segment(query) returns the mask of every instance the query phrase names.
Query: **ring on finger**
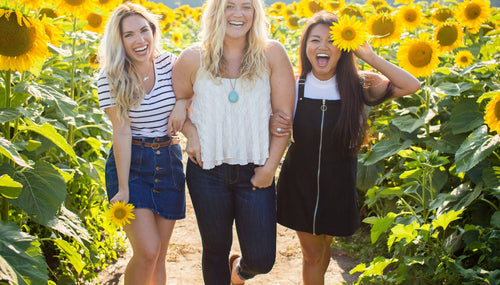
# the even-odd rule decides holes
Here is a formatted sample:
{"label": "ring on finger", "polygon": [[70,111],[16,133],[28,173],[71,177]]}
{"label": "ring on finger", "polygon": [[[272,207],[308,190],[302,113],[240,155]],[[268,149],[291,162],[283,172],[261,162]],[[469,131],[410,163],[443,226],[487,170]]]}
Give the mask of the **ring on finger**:
{"label": "ring on finger", "polygon": [[276,129],[278,133],[280,133],[282,129],[280,127],[276,127],[278,128]]}

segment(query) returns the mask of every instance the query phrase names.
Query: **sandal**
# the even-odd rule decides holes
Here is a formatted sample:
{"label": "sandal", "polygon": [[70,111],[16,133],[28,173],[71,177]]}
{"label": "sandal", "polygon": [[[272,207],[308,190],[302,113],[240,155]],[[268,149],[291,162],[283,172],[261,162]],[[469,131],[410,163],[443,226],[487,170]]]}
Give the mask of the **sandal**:
{"label": "sandal", "polygon": [[235,261],[237,261],[240,256],[240,255],[235,254],[230,256],[229,262],[231,270],[231,285],[241,285],[245,284],[244,280],[242,283],[234,283],[232,280],[233,270],[236,270]]}

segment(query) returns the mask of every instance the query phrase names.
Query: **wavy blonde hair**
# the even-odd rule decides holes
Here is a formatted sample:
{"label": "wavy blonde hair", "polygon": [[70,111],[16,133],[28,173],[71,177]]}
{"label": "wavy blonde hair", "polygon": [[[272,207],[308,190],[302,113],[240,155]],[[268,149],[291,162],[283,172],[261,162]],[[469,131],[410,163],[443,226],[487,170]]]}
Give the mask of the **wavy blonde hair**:
{"label": "wavy blonde hair", "polygon": [[[226,30],[226,21],[224,13],[228,0],[207,0],[206,5],[201,22],[201,30],[199,36],[201,42],[202,58],[202,66],[212,78],[221,77],[226,70],[226,65],[223,56],[223,47]],[[265,72],[267,75],[267,61],[265,55],[265,49],[268,43],[267,22],[265,15],[263,0],[252,0],[252,4],[254,11],[253,23],[251,28],[247,34],[247,43],[240,67],[239,73],[240,77],[252,80],[256,77],[261,77]]]}
{"label": "wavy blonde hair", "polygon": [[134,15],[142,16],[149,24],[153,33],[153,56],[156,57],[160,52],[159,21],[159,17],[151,13],[144,7],[135,3],[126,2],[118,6],[113,12],[106,25],[104,33],[99,46],[99,61],[101,68],[105,73],[110,87],[110,95],[117,108],[117,114],[118,118],[128,119],[128,111],[133,107],[138,107],[144,98],[145,94],[140,76],[136,68],[133,63],[127,55],[122,42],[122,33],[121,29],[122,21],[127,17]]}

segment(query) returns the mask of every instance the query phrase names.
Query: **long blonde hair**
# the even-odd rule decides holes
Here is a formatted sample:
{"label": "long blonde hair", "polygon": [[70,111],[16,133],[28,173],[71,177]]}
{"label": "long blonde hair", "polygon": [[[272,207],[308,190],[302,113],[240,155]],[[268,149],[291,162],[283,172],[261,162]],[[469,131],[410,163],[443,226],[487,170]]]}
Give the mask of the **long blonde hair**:
{"label": "long blonde hair", "polygon": [[[201,21],[201,30],[199,36],[201,42],[202,56],[202,66],[212,78],[221,77],[226,69],[223,57],[223,46],[226,30],[225,17],[224,13],[228,0],[208,0]],[[252,4],[254,11],[254,15],[252,27],[247,34],[247,42],[239,72],[240,77],[252,80],[267,73],[267,61],[265,55],[265,49],[268,43],[267,24],[264,8],[262,0],[252,0]]]}
{"label": "long blonde hair", "polygon": [[143,6],[128,2],[119,5],[113,12],[107,23],[102,39],[99,46],[99,62],[106,75],[110,88],[110,95],[117,108],[117,114],[118,118],[128,119],[128,111],[133,107],[138,107],[144,98],[145,94],[140,76],[133,63],[127,55],[122,42],[121,22],[127,17],[134,15],[142,16],[149,24],[152,30],[154,40],[153,55],[156,56],[160,53],[159,32],[158,16],[150,13]]}

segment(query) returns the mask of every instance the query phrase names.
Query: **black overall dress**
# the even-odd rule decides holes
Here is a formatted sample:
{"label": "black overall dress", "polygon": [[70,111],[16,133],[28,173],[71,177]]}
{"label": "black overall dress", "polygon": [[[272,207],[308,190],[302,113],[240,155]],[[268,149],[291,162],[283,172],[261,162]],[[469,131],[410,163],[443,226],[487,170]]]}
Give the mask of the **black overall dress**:
{"label": "black overall dress", "polygon": [[277,221],[284,226],[299,231],[311,233],[316,235],[325,234],[333,236],[347,236],[353,234],[359,225],[359,213],[356,188],[356,179],[357,157],[342,155],[347,151],[337,149],[333,140],[342,139],[333,137],[332,132],[340,113],[341,100],[327,100],[304,98],[304,81],[299,83],[298,99],[293,126],[293,134],[295,142],[290,145],[281,170],[277,186]]}

